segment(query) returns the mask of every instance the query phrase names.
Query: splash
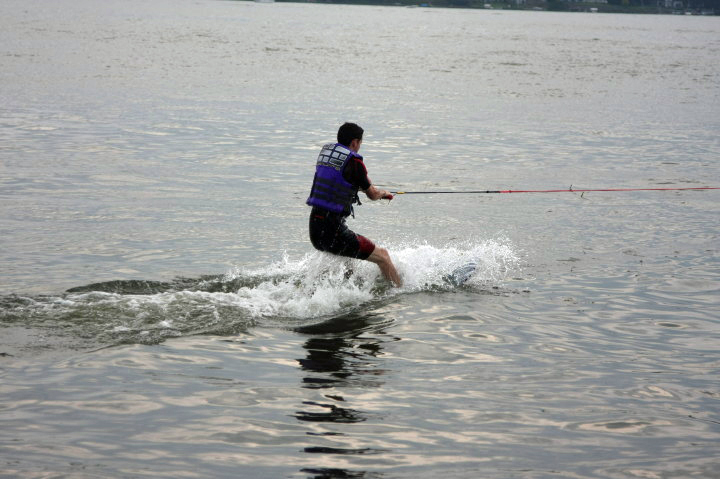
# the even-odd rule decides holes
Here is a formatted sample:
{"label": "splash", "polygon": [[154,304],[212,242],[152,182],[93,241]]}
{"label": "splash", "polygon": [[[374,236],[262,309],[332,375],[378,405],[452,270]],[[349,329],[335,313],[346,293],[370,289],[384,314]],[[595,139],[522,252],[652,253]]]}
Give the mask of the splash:
{"label": "splash", "polygon": [[305,319],[344,314],[358,309],[371,302],[402,294],[426,291],[450,291],[457,288],[446,279],[456,268],[472,262],[477,264],[476,272],[465,287],[480,288],[488,284],[502,283],[508,272],[517,267],[519,259],[509,242],[486,241],[478,243],[468,243],[441,248],[427,244],[402,246],[390,249],[392,257],[405,284],[402,288],[393,288],[382,278],[376,265],[369,262],[342,258],[318,252],[308,254],[299,260],[292,260],[287,255],[279,262],[267,267],[252,271],[237,269],[227,274],[223,280],[232,282],[241,279],[269,277],[266,281],[242,287],[237,290],[237,303],[254,318]]}
{"label": "splash", "polygon": [[454,269],[470,262],[478,264],[474,276],[462,288],[471,290],[499,285],[518,264],[518,255],[507,241],[483,241],[440,247],[424,244],[401,245],[389,250],[405,283],[401,289],[393,288],[382,278],[376,265],[368,262],[342,258],[318,252],[309,253],[296,260],[285,254],[280,260],[256,269],[235,268],[223,275],[176,279],[168,282],[133,280],[98,283],[71,289],[61,296],[22,297],[18,295],[0,298],[0,325],[52,328],[74,336],[90,339],[103,344],[114,344],[126,342],[157,343],[169,337],[193,334],[235,334],[257,324],[288,327],[299,327],[351,313],[360,314],[379,302],[390,301],[400,295],[426,291],[449,292],[457,288],[445,279]]}
{"label": "splash", "polygon": [[506,278],[508,273],[519,266],[519,256],[508,240],[490,240],[480,242],[473,242],[469,241],[456,245],[451,245],[440,248],[427,244],[403,247],[393,254],[402,275],[406,283],[405,289],[412,291],[434,290],[445,291],[455,289],[455,286],[448,282],[447,277],[456,269],[470,263],[476,263],[476,271],[466,286],[472,288],[480,288],[484,286],[501,284]]}

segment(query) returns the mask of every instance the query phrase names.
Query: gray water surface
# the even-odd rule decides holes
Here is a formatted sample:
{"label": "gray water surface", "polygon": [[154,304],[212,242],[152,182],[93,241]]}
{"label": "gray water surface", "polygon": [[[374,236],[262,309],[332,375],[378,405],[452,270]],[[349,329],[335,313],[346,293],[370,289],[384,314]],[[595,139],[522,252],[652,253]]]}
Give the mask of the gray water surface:
{"label": "gray water surface", "polygon": [[[6,1],[0,5],[0,472],[3,477],[492,478],[708,478],[719,477],[720,367],[720,192],[673,189],[719,186],[720,25],[714,17],[606,15],[218,1]],[[343,121],[357,121],[366,131],[362,149],[372,181],[394,191],[669,188],[661,191],[398,195],[392,202],[363,202],[349,226],[389,249],[407,285],[398,291],[387,287],[372,264],[332,258],[313,251],[307,237],[307,196],[317,152]],[[476,261],[479,270],[468,284],[456,288],[444,279],[456,266]]]}

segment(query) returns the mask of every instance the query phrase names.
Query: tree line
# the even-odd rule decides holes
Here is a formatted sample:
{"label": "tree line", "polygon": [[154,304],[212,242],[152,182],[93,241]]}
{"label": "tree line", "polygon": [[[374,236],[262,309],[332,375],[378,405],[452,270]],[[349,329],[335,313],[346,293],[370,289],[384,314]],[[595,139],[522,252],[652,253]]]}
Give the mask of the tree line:
{"label": "tree line", "polygon": [[596,3],[571,0],[523,0],[519,2],[515,0],[498,1],[494,0],[306,0],[311,2],[318,3],[358,4],[371,5],[424,6],[459,8],[488,8],[486,7],[509,9],[529,9],[536,8],[560,11],[578,10],[593,7],[597,7],[599,11],[613,12],[660,13],[670,13],[678,10],[696,12],[713,12],[720,15],[720,0],[672,0],[668,3],[664,0],[607,0],[607,3]]}

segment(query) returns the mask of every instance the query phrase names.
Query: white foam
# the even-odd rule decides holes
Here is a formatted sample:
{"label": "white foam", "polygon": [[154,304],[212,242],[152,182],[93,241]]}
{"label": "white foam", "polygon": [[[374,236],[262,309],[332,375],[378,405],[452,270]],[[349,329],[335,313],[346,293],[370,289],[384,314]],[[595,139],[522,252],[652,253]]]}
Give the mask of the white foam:
{"label": "white foam", "polygon": [[368,266],[377,267],[354,260],[348,260],[322,253],[316,252],[305,256],[295,261],[284,255],[282,261],[260,270],[245,272],[237,270],[233,274],[244,275],[265,275],[270,277],[256,286],[241,287],[237,292],[238,303],[254,317],[308,318],[338,313],[374,299],[372,290],[379,273]]}
{"label": "white foam", "polygon": [[225,276],[228,281],[241,277],[268,278],[254,286],[241,287],[236,293],[237,305],[245,309],[255,318],[265,317],[302,319],[339,314],[359,307],[367,302],[380,298],[410,292],[453,288],[444,278],[456,268],[470,262],[477,263],[476,273],[467,284],[477,286],[490,282],[499,283],[505,278],[509,271],[517,267],[519,258],[508,241],[493,241],[469,242],[441,248],[427,244],[397,246],[388,249],[405,283],[403,288],[393,289],[381,278],[378,267],[369,262],[342,258],[319,252],[315,252],[294,260],[285,255],[281,261],[256,270],[246,270],[236,269]]}
{"label": "white foam", "polygon": [[323,319],[361,310],[374,301],[381,301],[402,294],[412,294],[424,291],[451,291],[456,287],[444,279],[457,267],[473,262],[477,265],[476,273],[462,288],[484,288],[501,285],[503,281],[519,264],[519,256],[506,240],[471,241],[439,247],[425,243],[419,244],[390,245],[388,249],[405,284],[402,288],[393,288],[381,276],[378,267],[370,262],[339,257],[315,251],[294,259],[286,254],[279,261],[254,269],[235,268],[222,278],[223,292],[190,289],[149,294],[127,294],[96,292],[71,294],[43,306],[53,310],[59,319],[81,315],[96,318],[98,327],[115,333],[134,332],[141,334],[181,334],[192,331],[221,330],[243,327],[256,323],[288,325],[312,319]]}

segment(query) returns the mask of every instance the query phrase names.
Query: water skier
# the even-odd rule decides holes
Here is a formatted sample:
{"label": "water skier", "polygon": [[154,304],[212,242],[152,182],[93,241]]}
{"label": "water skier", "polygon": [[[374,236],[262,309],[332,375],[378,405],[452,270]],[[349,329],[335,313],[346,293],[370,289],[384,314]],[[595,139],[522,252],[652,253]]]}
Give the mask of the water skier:
{"label": "water skier", "polygon": [[354,217],[353,204],[361,204],[357,191],[362,190],[370,200],[393,199],[393,195],[389,191],[376,188],[368,177],[362,156],[358,154],[362,141],[364,130],[355,123],[345,123],[338,129],[337,142],[324,145],[317,159],[315,176],[307,204],[312,206],[309,224],[310,239],[316,249],[336,255],[371,261],[378,265],[384,277],[397,287],[402,286],[402,281],[386,249],[375,245],[371,240],[350,230],[346,224],[346,219],[350,214]]}

